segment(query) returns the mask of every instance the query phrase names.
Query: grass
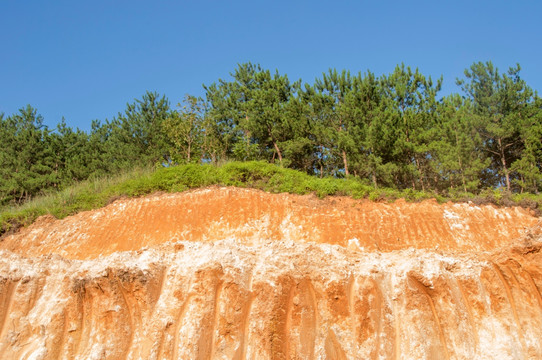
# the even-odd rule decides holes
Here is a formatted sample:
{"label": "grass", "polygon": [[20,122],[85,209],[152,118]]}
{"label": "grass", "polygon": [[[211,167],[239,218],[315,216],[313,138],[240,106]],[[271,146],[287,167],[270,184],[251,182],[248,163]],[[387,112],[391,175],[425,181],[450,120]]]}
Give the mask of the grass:
{"label": "grass", "polygon": [[89,210],[101,207],[121,197],[135,197],[157,192],[178,192],[212,185],[233,186],[259,189],[274,193],[285,192],[299,194],[313,193],[320,197],[335,195],[349,196],[355,198],[367,198],[374,201],[391,201],[401,198],[411,201],[419,201],[435,197],[439,202],[450,201],[462,202],[471,201],[477,204],[486,204],[490,203],[500,206],[509,206],[518,205],[536,210],[542,203],[542,195],[526,194],[511,194],[498,190],[488,190],[479,195],[464,193],[458,193],[447,197],[430,192],[415,191],[411,189],[401,190],[382,188],[377,189],[356,179],[319,178],[297,171],[262,162],[231,162],[221,166],[191,164],[167,168],[151,169],[137,169],[114,176],[81,182],[61,191],[38,197],[20,206],[8,206],[0,209],[0,236],[32,223],[39,216],[49,214],[57,218],[63,218],[81,211]]}
{"label": "grass", "polygon": [[151,168],[145,169],[136,169],[113,176],[104,177],[97,179],[87,180],[73,185],[63,190],[49,193],[45,195],[37,197],[19,206],[5,206],[0,209],[0,235],[14,231],[20,227],[31,224],[36,218],[42,215],[52,215],[57,218],[63,218],[78,212],[98,208],[105,205],[114,199],[115,195],[113,189],[133,179],[148,177],[152,172]]}

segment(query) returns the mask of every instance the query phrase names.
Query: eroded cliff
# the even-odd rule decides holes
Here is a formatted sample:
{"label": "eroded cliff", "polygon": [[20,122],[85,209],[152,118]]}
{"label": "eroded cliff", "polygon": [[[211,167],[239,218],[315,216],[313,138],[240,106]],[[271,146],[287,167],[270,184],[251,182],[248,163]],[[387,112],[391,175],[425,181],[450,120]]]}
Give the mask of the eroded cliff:
{"label": "eroded cliff", "polygon": [[104,208],[60,220],[45,218],[0,242],[0,354],[6,359],[416,359],[509,359],[542,358],[542,262],[539,220],[524,209],[427,202],[412,205],[401,201],[389,204],[340,198],[320,200],[312,196],[269,194],[254,190],[227,188],[212,188],[177,194],[166,194],[117,201]]}

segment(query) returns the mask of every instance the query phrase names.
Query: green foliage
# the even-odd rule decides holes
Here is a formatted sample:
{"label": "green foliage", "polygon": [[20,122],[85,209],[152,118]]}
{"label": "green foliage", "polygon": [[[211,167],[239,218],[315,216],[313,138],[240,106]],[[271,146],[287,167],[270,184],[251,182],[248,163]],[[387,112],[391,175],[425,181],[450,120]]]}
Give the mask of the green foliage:
{"label": "green foliage", "polygon": [[15,230],[20,227],[28,225],[32,222],[39,216],[49,214],[59,218],[74,214],[78,212],[97,208],[105,205],[113,199],[128,194],[118,190],[117,187],[132,180],[148,177],[147,176],[153,171],[149,168],[139,168],[119,174],[113,177],[109,176],[80,182],[59,191],[50,191],[46,194],[37,197],[21,205],[13,205],[0,208],[0,234]]}
{"label": "green foliage", "polygon": [[451,190],[461,188],[463,192],[473,192],[480,188],[484,178],[484,172],[488,167],[490,163],[487,153],[481,150],[484,142],[476,130],[478,123],[470,111],[471,103],[463,99],[458,95],[452,95],[443,99],[438,107],[436,117],[436,126],[428,132],[429,136],[428,150],[432,158],[436,160],[431,162],[432,172],[440,175],[438,180]]}
{"label": "green foliage", "polygon": [[[374,188],[354,179],[324,178],[320,179],[298,171],[263,162],[231,162],[221,166],[189,164],[153,170],[149,169],[137,169],[120,175],[81,182],[63,190],[39,197],[20,206],[4,207],[0,213],[0,234],[4,233],[29,224],[39,216],[47,214],[60,218],[82,211],[101,207],[113,200],[122,197],[140,196],[157,192],[176,192],[213,185],[247,187],[276,193],[285,192],[300,194],[313,193],[320,197],[335,195],[351,196],[356,198],[373,197]],[[378,190],[378,198],[399,198],[402,194],[395,190]]]}
{"label": "green foliage", "polygon": [[170,144],[168,153],[174,161],[181,163],[184,162],[189,163],[202,157],[202,143],[204,139],[204,105],[201,99],[186,94],[184,101],[184,105],[178,104],[183,109],[179,112],[173,112],[163,121],[161,130]]}
{"label": "green foliage", "polygon": [[431,77],[425,77],[417,68],[414,72],[410,67],[402,65],[396,67],[393,73],[382,79],[385,95],[386,107],[392,120],[393,128],[391,136],[393,140],[392,151],[398,171],[395,175],[396,180],[405,188],[410,187],[425,190],[432,175],[430,171],[428,151],[429,139],[429,133],[435,124],[436,96],[441,86],[442,78],[434,84]]}
{"label": "green foliage", "polygon": [[[465,71],[465,80],[458,80],[464,95],[453,94],[438,100],[442,78],[436,81],[401,63],[388,75],[376,76],[371,72],[352,74],[346,70],[331,69],[311,84],[302,85],[300,80],[291,82],[287,75],[251,63],[239,64],[229,78],[204,87],[205,99],[187,95],[177,108],[171,108],[166,97],[150,92],[126,105],[126,109],[111,120],[92,121],[90,132],[70,128],[63,119],[55,129],[48,129],[36,109],[28,106],[9,116],[0,115],[0,206],[19,205],[51,191],[62,191],[87,180],[91,182],[138,167],[169,167],[118,185],[111,194],[135,196],[155,191],[177,191],[210,184],[249,186],[275,192],[315,193],[319,196],[334,194],[385,199],[404,196],[413,201],[429,196],[446,198],[479,196],[497,202],[501,201],[493,190],[504,186],[510,195],[502,197],[503,201],[523,193],[539,194],[542,189],[542,99],[521,79],[519,64],[502,75],[491,62],[477,62]],[[75,202],[91,205],[95,198],[91,191]],[[72,211],[68,202],[63,210],[56,210],[59,214]],[[227,164],[218,171],[213,165]],[[247,164],[227,163],[233,159]],[[194,167],[178,166],[192,163]]]}
{"label": "green foliage", "polygon": [[42,189],[56,185],[58,181],[58,173],[54,171],[55,165],[55,155],[51,146],[50,132],[43,124],[43,118],[37,114],[37,110],[29,106],[20,109],[18,113],[5,119],[0,119],[0,143],[2,147],[0,151],[0,204],[11,201],[17,203],[27,200]]}
{"label": "green foliage", "polygon": [[458,201],[473,201],[477,203],[491,203],[504,206],[517,205],[529,207],[534,209],[542,205],[542,196],[531,194],[511,194],[500,189],[484,191],[480,196],[467,193],[457,193],[451,197],[410,189],[400,190],[389,188],[376,188],[354,178],[345,179],[330,177],[318,178],[299,171],[288,169],[261,161],[231,162],[221,166],[189,164],[153,170],[149,168],[138,169],[123,173],[115,177],[107,177],[78,183],[61,191],[50,193],[19,206],[4,207],[0,212],[0,235],[4,234],[31,223],[39,216],[47,214],[60,218],[82,211],[101,207],[118,198],[140,196],[158,192],[177,192],[214,185],[253,188],[275,193],[286,192],[296,194],[314,194],[319,197],[334,196],[347,196],[355,198],[367,198],[374,201],[392,201],[403,198],[409,201],[418,201],[435,198],[440,202],[451,200]]}
{"label": "green foliage", "polygon": [[511,167],[514,162],[520,161],[516,166],[516,171],[519,170],[531,180],[532,176],[527,169],[534,159],[521,161],[522,154],[525,155],[526,146],[533,145],[527,134],[522,133],[522,126],[530,123],[529,130],[538,128],[540,124],[540,106],[535,103],[535,94],[520,76],[520,66],[510,67],[507,74],[500,74],[497,68],[490,62],[477,62],[465,71],[466,80],[457,80],[458,84],[472,101],[474,106],[474,113],[479,119],[478,130],[484,141],[484,148],[492,161],[492,168],[499,176],[495,177],[493,185],[497,185],[504,180],[507,190],[511,192],[514,175],[511,171]]}

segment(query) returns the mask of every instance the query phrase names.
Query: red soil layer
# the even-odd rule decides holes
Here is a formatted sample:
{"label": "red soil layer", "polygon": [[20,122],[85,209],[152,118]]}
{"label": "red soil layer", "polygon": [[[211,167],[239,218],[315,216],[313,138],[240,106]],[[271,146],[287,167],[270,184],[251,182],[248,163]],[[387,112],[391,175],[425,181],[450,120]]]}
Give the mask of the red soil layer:
{"label": "red soil layer", "polygon": [[504,245],[524,234],[526,228],[533,226],[538,219],[522,208],[499,209],[492,206],[476,206],[468,204],[438,204],[433,200],[410,204],[400,200],[390,204],[345,198],[331,197],[321,200],[311,195],[271,194],[256,190],[233,188],[214,188],[182,193],[155,195],[143,198],[119,200],[101,209],[85,212],[57,221],[49,217],[40,218],[34,225],[6,238],[0,243],[0,247],[26,256],[34,256],[56,253],[71,259],[88,259],[118,251],[127,251],[156,246],[169,241],[215,241],[233,237],[243,244],[252,244],[267,240],[291,239],[296,241],[334,244],[371,251],[389,251],[410,248],[458,252],[488,251]]}

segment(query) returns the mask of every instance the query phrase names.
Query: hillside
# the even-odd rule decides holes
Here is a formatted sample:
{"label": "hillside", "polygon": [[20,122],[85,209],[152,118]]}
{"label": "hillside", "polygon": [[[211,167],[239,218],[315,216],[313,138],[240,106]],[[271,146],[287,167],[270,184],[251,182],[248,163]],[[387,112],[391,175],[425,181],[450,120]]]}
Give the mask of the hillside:
{"label": "hillside", "polygon": [[434,359],[542,358],[542,295],[541,226],[531,211],[516,207],[499,208],[489,205],[397,201],[386,203],[340,197],[317,198],[313,195],[271,194],[259,190],[214,186],[203,189],[117,200],[106,206],[57,220],[50,216],[41,217],[32,225],[4,238],[0,243],[0,349],[3,358],[58,359],[355,359],[359,358]]}

